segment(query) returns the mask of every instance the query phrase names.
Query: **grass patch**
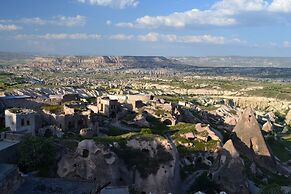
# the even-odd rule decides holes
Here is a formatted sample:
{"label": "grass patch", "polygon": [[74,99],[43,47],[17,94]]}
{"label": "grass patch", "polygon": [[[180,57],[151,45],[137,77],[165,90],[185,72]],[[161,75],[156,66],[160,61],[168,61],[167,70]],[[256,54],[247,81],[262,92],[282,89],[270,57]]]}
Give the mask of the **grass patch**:
{"label": "grass patch", "polygon": [[125,134],[129,133],[128,132],[128,131],[121,130],[117,128],[111,127],[111,129],[110,127],[106,133],[108,136],[119,136]]}
{"label": "grass patch", "polygon": [[283,162],[290,160],[291,156],[291,152],[287,150],[291,150],[291,141],[289,141],[283,138],[278,138],[276,141],[274,137],[268,137],[266,140],[271,149],[272,153],[277,157]]}
{"label": "grass patch", "polygon": [[197,152],[203,152],[207,151],[212,152],[217,148],[217,145],[218,141],[212,140],[211,140],[207,142],[201,142],[197,140],[194,140],[192,141],[184,139],[185,142],[182,143],[186,143],[186,141],[188,141],[187,143],[192,143],[194,144],[190,147],[187,147],[182,145],[178,145],[177,147],[178,151],[181,155],[186,155]]}
{"label": "grass patch", "polygon": [[270,83],[267,85],[262,89],[253,90],[246,93],[249,95],[252,96],[257,96],[273,98],[284,100],[291,100],[291,84],[272,84]]}
{"label": "grass patch", "polygon": [[47,106],[43,106],[43,109],[52,113],[56,113],[55,114],[63,111],[63,105],[45,105]]}
{"label": "grass patch", "polygon": [[150,116],[146,118],[148,119],[147,120],[150,124],[150,128],[148,129],[151,129],[152,133],[153,134],[157,134],[162,135],[169,131],[169,127],[168,127],[157,118]]}
{"label": "grass patch", "polygon": [[176,124],[178,125],[172,126],[169,128],[173,131],[176,131],[175,135],[176,134],[181,134],[191,132],[196,133],[195,125],[190,123],[185,123],[179,122],[181,123]]}

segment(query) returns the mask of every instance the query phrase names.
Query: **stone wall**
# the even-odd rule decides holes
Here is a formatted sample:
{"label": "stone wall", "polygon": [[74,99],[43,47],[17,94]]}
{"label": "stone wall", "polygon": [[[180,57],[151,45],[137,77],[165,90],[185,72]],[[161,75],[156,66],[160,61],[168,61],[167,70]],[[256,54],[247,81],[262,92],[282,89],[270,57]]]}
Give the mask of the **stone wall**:
{"label": "stone wall", "polygon": [[13,165],[4,164],[0,164],[0,194],[10,194],[14,193],[21,184],[23,180],[22,179],[19,173],[17,166]]}
{"label": "stone wall", "polygon": [[[10,164],[16,163],[17,159],[17,150],[19,143],[13,142],[15,143],[8,143],[12,145],[7,145],[6,148],[0,150],[0,163],[12,163]],[[3,140],[0,140],[0,145],[1,143],[5,143],[6,142],[3,142],[7,140],[1,141]]]}

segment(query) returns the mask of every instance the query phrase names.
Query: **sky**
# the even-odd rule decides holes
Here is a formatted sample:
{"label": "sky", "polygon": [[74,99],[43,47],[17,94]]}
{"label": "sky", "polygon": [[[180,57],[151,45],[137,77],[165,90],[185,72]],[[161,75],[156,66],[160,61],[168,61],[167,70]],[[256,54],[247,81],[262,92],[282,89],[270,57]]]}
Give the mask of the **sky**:
{"label": "sky", "polygon": [[199,56],[266,56],[291,57],[291,0],[0,0],[0,51],[33,53],[38,54],[69,55],[128,55]]}

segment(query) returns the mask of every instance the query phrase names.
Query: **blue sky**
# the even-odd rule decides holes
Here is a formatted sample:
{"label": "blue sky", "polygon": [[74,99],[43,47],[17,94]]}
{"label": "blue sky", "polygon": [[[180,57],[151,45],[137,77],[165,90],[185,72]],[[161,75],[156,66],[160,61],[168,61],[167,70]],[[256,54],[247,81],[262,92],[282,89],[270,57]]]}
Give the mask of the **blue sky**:
{"label": "blue sky", "polygon": [[291,0],[51,0],[47,1],[41,0],[0,0],[0,51],[6,51],[27,52],[44,54],[104,55],[153,55],[176,56],[212,56],[229,55],[252,56],[286,56],[291,57]]}

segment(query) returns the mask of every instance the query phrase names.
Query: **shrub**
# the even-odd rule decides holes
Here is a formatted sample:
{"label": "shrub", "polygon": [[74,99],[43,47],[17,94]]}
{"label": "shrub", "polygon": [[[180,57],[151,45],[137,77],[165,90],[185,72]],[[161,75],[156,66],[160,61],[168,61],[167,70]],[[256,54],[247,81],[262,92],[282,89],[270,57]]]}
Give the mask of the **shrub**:
{"label": "shrub", "polygon": [[18,154],[18,165],[21,171],[25,173],[33,171],[39,171],[40,176],[47,176],[49,173],[50,169],[53,165],[55,161],[55,150],[51,140],[49,139],[37,137],[28,136],[24,138],[19,147]]}
{"label": "shrub", "polygon": [[214,182],[209,179],[206,172],[205,172],[200,176],[198,177],[193,185],[192,184],[191,190],[196,191],[202,191],[208,194],[212,193],[216,193],[216,190],[218,187]]}
{"label": "shrub", "polygon": [[152,134],[152,130],[148,128],[142,128],[141,131],[142,134]]}
{"label": "shrub", "polygon": [[43,109],[52,113],[56,113],[64,111],[63,110],[63,106],[61,105],[46,105],[48,106],[44,106]]}
{"label": "shrub", "polygon": [[258,193],[261,194],[277,194],[282,193],[282,192],[279,185],[275,184],[271,184],[269,185],[268,185],[262,188],[262,190]]}

